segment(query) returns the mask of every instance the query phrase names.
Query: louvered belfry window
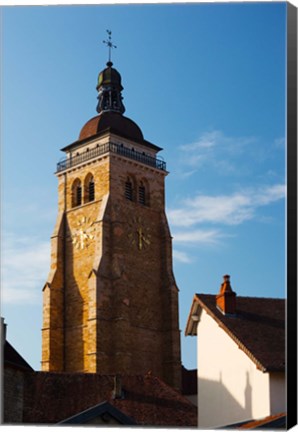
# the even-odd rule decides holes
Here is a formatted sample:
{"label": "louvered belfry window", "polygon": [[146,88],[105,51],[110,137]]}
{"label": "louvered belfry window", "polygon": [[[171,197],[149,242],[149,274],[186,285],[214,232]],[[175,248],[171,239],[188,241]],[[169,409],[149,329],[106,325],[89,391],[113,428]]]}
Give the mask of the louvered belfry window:
{"label": "louvered belfry window", "polygon": [[95,197],[95,186],[93,177],[92,177],[89,182],[88,187],[89,191],[88,189],[89,202],[92,201],[94,201]]}
{"label": "louvered belfry window", "polygon": [[72,186],[71,203],[72,207],[76,207],[81,205],[82,203],[82,188],[80,179],[76,179],[73,183]]}
{"label": "louvered belfry window", "polygon": [[76,192],[75,190],[76,196],[76,206],[77,206],[81,205],[82,201],[82,189],[81,184],[78,184],[76,188]]}
{"label": "louvered belfry window", "polygon": [[147,204],[146,203],[145,187],[142,185],[140,185],[139,188],[139,203],[143,205]]}
{"label": "louvered belfry window", "polygon": [[126,183],[125,184],[125,198],[132,201],[133,199],[133,191],[132,184],[130,180],[131,179],[127,179]]}

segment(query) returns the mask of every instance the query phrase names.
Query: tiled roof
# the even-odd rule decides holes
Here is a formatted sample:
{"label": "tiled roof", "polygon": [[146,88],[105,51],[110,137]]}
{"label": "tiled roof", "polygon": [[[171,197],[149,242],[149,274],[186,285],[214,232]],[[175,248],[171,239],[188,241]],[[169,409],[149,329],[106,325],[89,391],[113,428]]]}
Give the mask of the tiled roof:
{"label": "tiled roof", "polygon": [[216,295],[196,294],[193,303],[186,330],[186,334],[196,334],[196,322],[192,322],[191,316],[196,307],[203,308],[229,335],[262,371],[285,371],[285,299],[249,297],[243,297],[237,296],[236,301],[236,315],[225,315],[220,312],[216,306]]}
{"label": "tiled roof", "polygon": [[125,376],[121,377],[123,393],[123,398],[116,399],[113,397],[114,377],[110,375],[104,375],[85,373],[58,373],[37,372],[26,374],[24,402],[24,423],[43,423],[48,424],[57,423],[105,401],[109,403],[127,416],[131,418],[139,425],[184,427],[197,426],[197,408],[178,392],[167,385],[158,378],[149,374],[144,376]]}
{"label": "tiled roof", "polygon": [[33,369],[25,360],[14,348],[10,343],[6,340],[4,344],[4,366],[7,367],[11,367],[23,370],[28,370],[33,371]]}

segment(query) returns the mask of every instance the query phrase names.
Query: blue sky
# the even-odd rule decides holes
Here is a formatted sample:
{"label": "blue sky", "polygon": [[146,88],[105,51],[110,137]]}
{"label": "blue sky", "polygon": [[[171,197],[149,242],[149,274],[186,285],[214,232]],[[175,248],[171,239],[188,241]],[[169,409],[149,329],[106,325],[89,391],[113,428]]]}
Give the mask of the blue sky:
{"label": "blue sky", "polygon": [[163,148],[161,155],[166,161],[170,173],[166,180],[167,213],[173,238],[174,271],[179,290],[179,306],[183,364],[188,368],[196,368],[196,338],[184,337],[185,325],[193,296],[197,292],[217,294],[224,274],[231,274],[231,285],[239,296],[285,297],[285,283],[285,205],[286,186],[285,173],[286,3],[282,2],[251,3],[205,3],[183,4],[2,7],[2,96],[1,100],[2,184],[2,266],[1,313],[8,325],[8,339],[33,367],[39,371],[41,357],[42,289],[49,271],[50,239],[57,215],[57,182],[54,175],[56,164],[63,155],[60,149],[76,140],[83,125],[96,114],[96,83],[98,72],[105,67],[108,54],[102,40],[106,38],[106,29],[112,29],[116,48],[112,54],[113,65],[122,75],[125,114],[140,126],[146,139]]}

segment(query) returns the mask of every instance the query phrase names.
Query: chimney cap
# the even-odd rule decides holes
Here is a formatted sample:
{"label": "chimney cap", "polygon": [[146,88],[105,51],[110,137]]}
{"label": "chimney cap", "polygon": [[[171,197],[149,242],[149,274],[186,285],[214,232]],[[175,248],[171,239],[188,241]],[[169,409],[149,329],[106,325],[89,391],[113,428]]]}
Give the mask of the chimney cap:
{"label": "chimney cap", "polygon": [[223,276],[223,283],[221,285],[220,290],[220,294],[229,292],[233,292],[232,288],[230,284],[230,275],[227,274]]}
{"label": "chimney cap", "polygon": [[236,311],[236,294],[232,289],[231,285],[230,284],[230,275],[225,274],[223,277],[224,280],[222,284],[221,283],[220,291],[218,295],[216,295],[216,305],[219,310],[226,315],[228,314],[230,315],[234,315]]}

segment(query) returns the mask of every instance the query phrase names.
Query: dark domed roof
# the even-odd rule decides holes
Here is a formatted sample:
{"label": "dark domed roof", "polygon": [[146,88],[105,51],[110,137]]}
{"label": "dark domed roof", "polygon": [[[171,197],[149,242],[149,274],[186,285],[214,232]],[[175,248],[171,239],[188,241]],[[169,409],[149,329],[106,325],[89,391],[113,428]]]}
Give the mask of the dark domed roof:
{"label": "dark domed roof", "polygon": [[112,67],[112,62],[108,62],[106,66],[109,66],[99,73],[98,78],[97,89],[102,86],[105,85],[111,85],[119,87],[121,91],[123,88],[121,84],[121,76],[117,70],[113,68]]}
{"label": "dark domed roof", "polygon": [[91,119],[85,124],[81,130],[79,137],[79,141],[89,138],[102,132],[108,131],[116,133],[126,138],[140,142],[144,140],[142,131],[137,124],[128,118],[116,112],[104,112],[99,115]]}

